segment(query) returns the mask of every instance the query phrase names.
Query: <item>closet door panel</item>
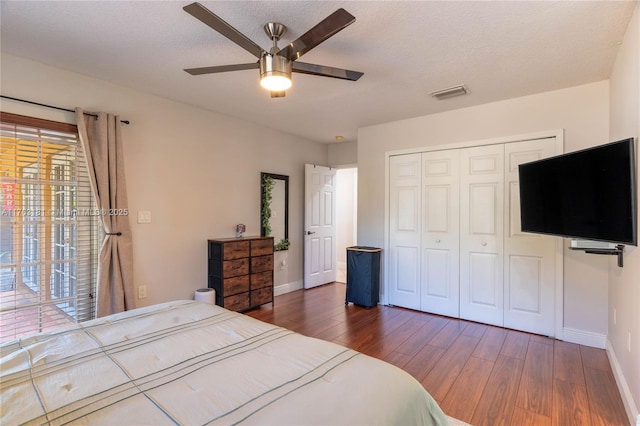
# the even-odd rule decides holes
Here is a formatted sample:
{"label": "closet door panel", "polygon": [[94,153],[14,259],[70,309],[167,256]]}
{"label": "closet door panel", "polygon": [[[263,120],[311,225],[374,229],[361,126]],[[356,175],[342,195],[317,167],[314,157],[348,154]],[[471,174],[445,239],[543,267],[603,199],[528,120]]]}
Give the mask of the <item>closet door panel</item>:
{"label": "closet door panel", "polygon": [[[420,290],[418,276],[418,250],[416,247],[396,246],[396,251],[397,255],[393,270],[396,283],[395,288],[396,293],[400,293],[396,302],[391,304],[398,306],[412,307],[417,309],[417,301]],[[400,302],[404,298],[412,298],[404,302]]]}
{"label": "closet door panel", "polygon": [[496,266],[499,262],[498,256],[490,253],[481,253],[471,252],[469,255],[469,281],[470,295],[469,299],[472,304],[485,306],[495,308],[499,305],[501,298],[499,292],[494,283],[498,278],[496,274],[498,272]]}
{"label": "closet door panel", "polygon": [[[421,310],[426,312],[439,313],[435,311],[443,304],[439,302],[451,300],[450,280],[448,278],[450,274],[451,254],[449,250],[424,249],[424,253],[422,269],[423,269],[422,292],[423,301],[432,298],[437,298],[436,306],[430,308],[424,301],[421,305]],[[456,309],[458,303],[455,299]]]}
{"label": "closet door panel", "polygon": [[541,314],[543,302],[542,300],[543,278],[543,259],[539,256],[530,256],[510,255],[508,265],[509,274],[506,281],[507,281],[510,293],[507,305],[510,311],[515,312],[534,314]]}
{"label": "closet door panel", "polygon": [[421,265],[421,291],[420,310],[453,317],[459,317],[459,166],[459,150],[448,150],[422,153],[422,207],[423,231],[421,241],[422,252]]}
{"label": "closet door panel", "polygon": [[503,322],[504,291],[503,286],[503,266],[504,246],[503,242],[504,214],[504,145],[492,145],[463,149],[460,153],[461,182],[460,213],[460,317],[475,321],[502,326]]}
{"label": "closet door panel", "polygon": [[521,232],[520,213],[520,198],[518,180],[518,165],[555,155],[555,137],[507,144],[505,148],[505,186],[506,208],[504,213],[506,225],[505,246],[506,257],[504,274],[505,278],[505,293],[504,326],[511,328],[549,336],[555,336],[555,296],[556,246],[558,241],[556,237]]}
{"label": "closet door panel", "polygon": [[420,309],[420,214],[422,206],[421,199],[421,154],[410,154],[391,157],[389,167],[389,233],[388,302],[392,305],[415,309]]}

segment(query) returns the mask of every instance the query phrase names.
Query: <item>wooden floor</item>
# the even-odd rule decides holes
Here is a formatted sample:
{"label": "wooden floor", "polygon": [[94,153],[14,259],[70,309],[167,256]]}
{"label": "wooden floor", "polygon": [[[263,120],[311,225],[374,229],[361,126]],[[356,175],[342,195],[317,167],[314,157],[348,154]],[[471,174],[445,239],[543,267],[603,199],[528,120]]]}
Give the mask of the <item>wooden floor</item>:
{"label": "wooden floor", "polygon": [[536,335],[393,307],[379,306],[370,309],[344,304],[345,285],[335,283],[309,290],[300,290],[276,297],[274,307],[267,305],[246,313],[258,319],[294,330],[302,334],[334,342],[394,364],[413,375],[438,402],[446,414],[474,425],[549,425],[556,426],[585,425],[629,425],[621,398],[616,386],[607,356],[604,350],[559,341]]}

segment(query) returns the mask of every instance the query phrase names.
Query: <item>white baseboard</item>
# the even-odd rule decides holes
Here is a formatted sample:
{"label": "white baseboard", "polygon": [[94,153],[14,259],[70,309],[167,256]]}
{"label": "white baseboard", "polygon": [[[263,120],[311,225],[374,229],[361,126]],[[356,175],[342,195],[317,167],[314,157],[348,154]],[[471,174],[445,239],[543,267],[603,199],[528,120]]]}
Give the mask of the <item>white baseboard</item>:
{"label": "white baseboard", "polygon": [[303,281],[301,280],[289,283],[279,285],[274,287],[274,296],[276,296],[291,292],[297,290],[299,290],[303,288]]}
{"label": "white baseboard", "polygon": [[607,338],[606,345],[606,350],[619,391],[621,395],[626,412],[629,418],[630,425],[633,425],[635,420],[636,426],[640,426],[640,412],[636,406],[630,389],[623,374],[610,341]]}
{"label": "white baseboard", "polygon": [[563,340],[568,342],[602,349],[606,349],[606,344],[607,338],[606,334],[597,333],[574,329],[564,327],[563,332]]}

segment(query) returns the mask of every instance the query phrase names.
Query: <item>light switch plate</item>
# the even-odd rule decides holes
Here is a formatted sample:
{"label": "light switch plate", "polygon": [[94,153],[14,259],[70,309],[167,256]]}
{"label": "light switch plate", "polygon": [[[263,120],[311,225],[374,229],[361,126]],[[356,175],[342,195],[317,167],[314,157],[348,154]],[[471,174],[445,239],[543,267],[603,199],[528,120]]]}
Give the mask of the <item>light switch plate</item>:
{"label": "light switch plate", "polygon": [[137,222],[140,224],[147,224],[152,222],[151,217],[151,211],[145,210],[142,210],[138,211],[138,218]]}

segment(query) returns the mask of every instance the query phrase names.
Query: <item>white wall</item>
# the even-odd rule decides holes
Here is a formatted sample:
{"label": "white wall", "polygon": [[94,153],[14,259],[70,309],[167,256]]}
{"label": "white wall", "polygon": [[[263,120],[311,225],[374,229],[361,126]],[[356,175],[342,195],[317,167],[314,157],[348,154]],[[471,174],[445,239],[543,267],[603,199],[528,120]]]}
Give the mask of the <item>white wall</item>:
{"label": "white wall", "polygon": [[[3,54],[1,62],[2,94],[63,107],[81,106],[86,110],[97,110],[115,113],[132,122],[123,128],[126,168],[134,250],[134,275],[136,285],[148,285],[148,298],[138,301],[139,306],[177,299],[191,298],[195,289],[207,286],[207,238],[234,237],[236,223],[247,224],[247,235],[260,235],[260,171],[290,175],[290,199],[289,236],[291,244],[284,276],[294,282],[302,282],[304,163],[327,164],[327,147],[291,135],[197,108],[14,56]],[[4,100],[0,106],[4,111],[75,123],[74,115]],[[135,215],[138,210],[152,210],[152,224],[137,225]]]}
{"label": "white wall", "polygon": [[346,168],[344,169],[338,169],[336,175],[336,230],[337,250],[336,258],[337,274],[336,281],[346,283],[346,248],[357,244],[356,232],[357,228],[356,218],[357,212],[357,168]]}
{"label": "white wall", "polygon": [[[612,259],[609,264],[609,303],[608,352],[613,364],[631,422],[640,423],[640,248],[627,245],[625,251],[623,268],[617,267],[617,262]],[[640,150],[638,139],[640,135],[640,5],[637,6],[616,59],[610,79],[610,140],[617,140],[629,137],[636,137],[636,156]],[[638,199],[640,199],[640,185],[638,185]],[[638,213],[638,223],[640,223],[640,213]],[[636,157],[636,166],[640,165]],[[629,348],[627,338],[631,343]]]}
{"label": "white wall", "polygon": [[336,143],[328,145],[328,162],[329,166],[333,167],[337,166],[354,165],[357,163],[357,142],[344,142],[340,143]]}
{"label": "white wall", "polygon": [[[462,109],[379,125],[361,128],[358,133],[358,244],[382,247],[384,224],[385,152],[397,150],[505,137],[564,128],[565,152],[609,142],[609,123],[608,80],[590,84]],[[574,331],[574,335],[593,336],[604,343],[607,327],[607,303],[608,259],[604,256],[589,255],[565,249],[564,280],[564,328]]]}

